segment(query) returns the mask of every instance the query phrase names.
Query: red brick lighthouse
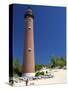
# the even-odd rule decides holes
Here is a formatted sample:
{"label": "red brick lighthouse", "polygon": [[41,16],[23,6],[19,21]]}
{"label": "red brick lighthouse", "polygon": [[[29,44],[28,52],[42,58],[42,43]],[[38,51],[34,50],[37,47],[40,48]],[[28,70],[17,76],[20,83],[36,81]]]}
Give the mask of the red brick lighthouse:
{"label": "red brick lighthouse", "polygon": [[35,69],[34,56],[34,37],[33,33],[34,35],[33,30],[33,23],[34,17],[32,13],[32,9],[29,8],[29,10],[28,8],[24,16],[25,24],[25,34],[24,47],[24,51],[23,64],[23,76],[30,77],[36,76],[35,75]]}

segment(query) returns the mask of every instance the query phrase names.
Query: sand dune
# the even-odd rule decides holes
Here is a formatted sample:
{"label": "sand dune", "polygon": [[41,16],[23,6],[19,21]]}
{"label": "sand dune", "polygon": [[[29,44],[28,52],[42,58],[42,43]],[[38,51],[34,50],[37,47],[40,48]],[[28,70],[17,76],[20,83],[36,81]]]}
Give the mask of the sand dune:
{"label": "sand dune", "polygon": [[[46,84],[44,85],[49,84],[57,84],[66,83],[66,70],[60,69],[53,69],[52,71],[51,69],[51,73],[55,76],[53,78],[43,79],[41,79],[29,81],[28,85],[42,85]],[[25,86],[25,82],[23,81],[19,83],[15,83],[14,86]]]}

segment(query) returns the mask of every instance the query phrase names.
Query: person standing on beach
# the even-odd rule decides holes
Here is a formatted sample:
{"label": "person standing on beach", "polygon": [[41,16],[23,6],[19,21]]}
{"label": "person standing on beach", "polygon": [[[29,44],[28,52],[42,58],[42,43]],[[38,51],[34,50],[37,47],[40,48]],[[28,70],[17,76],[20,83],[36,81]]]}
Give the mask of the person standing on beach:
{"label": "person standing on beach", "polygon": [[26,86],[28,86],[28,78],[26,81]]}

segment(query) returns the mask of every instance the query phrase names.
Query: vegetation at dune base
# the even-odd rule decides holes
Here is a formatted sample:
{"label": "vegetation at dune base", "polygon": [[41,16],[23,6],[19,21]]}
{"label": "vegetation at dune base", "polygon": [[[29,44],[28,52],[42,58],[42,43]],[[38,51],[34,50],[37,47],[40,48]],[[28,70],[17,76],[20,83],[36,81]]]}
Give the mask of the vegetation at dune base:
{"label": "vegetation at dune base", "polygon": [[[50,68],[50,69],[55,68],[57,67],[62,68],[65,66],[66,66],[66,62],[65,58],[61,57],[59,57],[53,56],[55,57],[51,57],[50,60],[51,61],[49,65],[37,64],[35,66],[35,72],[36,72],[35,76],[44,75],[44,72],[39,72],[43,67]],[[15,77],[18,76],[22,76],[22,68],[23,68],[19,61],[19,60],[14,58],[13,61],[13,74]]]}
{"label": "vegetation at dune base", "polygon": [[[20,76],[22,76],[22,68],[23,68],[19,61],[19,60],[14,58],[13,61],[13,74],[15,77]],[[37,64],[35,66],[35,71],[39,71],[41,69],[43,69],[41,68],[45,65]],[[43,72],[35,74],[37,75],[39,74],[42,75],[43,75]]]}

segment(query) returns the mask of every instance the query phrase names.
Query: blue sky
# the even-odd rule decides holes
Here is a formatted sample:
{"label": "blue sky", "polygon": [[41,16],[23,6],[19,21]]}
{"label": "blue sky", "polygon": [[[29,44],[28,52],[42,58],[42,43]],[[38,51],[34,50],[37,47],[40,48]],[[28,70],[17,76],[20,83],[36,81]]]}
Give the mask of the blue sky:
{"label": "blue sky", "polygon": [[24,15],[28,7],[31,7],[33,11],[34,19],[34,41],[35,57],[35,63],[38,64],[49,64],[50,60],[50,57],[53,56],[60,56],[65,57],[66,55],[66,9],[65,7],[61,7],[47,6],[41,6],[29,5],[15,4],[13,7],[13,56],[17,58],[20,62],[21,63],[23,63],[23,56],[24,40]]}

